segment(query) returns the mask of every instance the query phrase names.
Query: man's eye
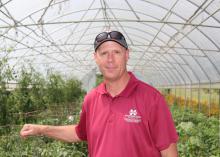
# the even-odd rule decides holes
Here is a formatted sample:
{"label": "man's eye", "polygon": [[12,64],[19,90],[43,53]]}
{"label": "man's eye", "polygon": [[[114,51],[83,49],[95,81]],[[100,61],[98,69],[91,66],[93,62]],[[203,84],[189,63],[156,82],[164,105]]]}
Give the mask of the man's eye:
{"label": "man's eye", "polygon": [[100,53],[102,57],[103,56],[107,54],[107,52],[102,52]]}

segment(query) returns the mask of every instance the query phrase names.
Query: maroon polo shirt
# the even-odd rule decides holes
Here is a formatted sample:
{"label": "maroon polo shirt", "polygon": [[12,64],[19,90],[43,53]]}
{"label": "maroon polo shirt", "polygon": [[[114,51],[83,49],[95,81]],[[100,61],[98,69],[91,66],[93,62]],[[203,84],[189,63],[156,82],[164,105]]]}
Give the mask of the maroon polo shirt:
{"label": "maroon polo shirt", "polygon": [[80,121],[76,128],[76,133],[81,140],[88,140],[89,157],[160,157],[160,151],[167,148],[172,143],[177,142],[178,137],[171,114],[162,95],[157,90],[136,78],[133,74],[129,72],[130,76],[130,80],[125,88],[121,93],[114,97],[112,97],[106,90],[104,82],[87,94],[84,100],[80,117]]}

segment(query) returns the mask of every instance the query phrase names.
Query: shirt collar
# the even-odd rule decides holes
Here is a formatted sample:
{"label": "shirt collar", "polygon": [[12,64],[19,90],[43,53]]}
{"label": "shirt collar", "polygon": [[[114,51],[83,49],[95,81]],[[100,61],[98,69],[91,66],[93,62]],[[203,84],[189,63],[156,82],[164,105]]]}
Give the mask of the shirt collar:
{"label": "shirt collar", "polygon": [[[119,94],[116,96],[128,97],[134,90],[138,83],[138,79],[136,78],[132,72],[128,72],[130,76],[129,82],[127,84],[124,90]],[[106,89],[105,87],[105,83],[104,82],[100,84],[96,89],[97,92],[101,94],[106,94],[110,95],[109,94]]]}

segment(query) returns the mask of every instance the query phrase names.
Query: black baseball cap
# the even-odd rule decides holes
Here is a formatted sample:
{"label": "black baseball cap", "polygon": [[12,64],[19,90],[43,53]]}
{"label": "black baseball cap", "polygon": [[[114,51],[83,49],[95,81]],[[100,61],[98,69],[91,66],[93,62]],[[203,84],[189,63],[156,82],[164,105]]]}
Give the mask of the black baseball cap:
{"label": "black baseball cap", "polygon": [[103,32],[97,35],[95,39],[94,46],[95,52],[99,46],[103,43],[107,41],[114,41],[116,42],[127,49],[128,49],[128,46],[124,36],[123,35],[123,34],[117,31],[113,31],[109,32]]}

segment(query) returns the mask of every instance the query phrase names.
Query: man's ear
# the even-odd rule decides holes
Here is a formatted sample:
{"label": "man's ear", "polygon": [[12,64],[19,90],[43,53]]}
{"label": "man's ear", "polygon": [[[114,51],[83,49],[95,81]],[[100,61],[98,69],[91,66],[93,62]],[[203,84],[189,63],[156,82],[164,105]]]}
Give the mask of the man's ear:
{"label": "man's ear", "polygon": [[95,60],[96,57],[96,52],[93,52],[93,56]]}
{"label": "man's ear", "polygon": [[130,50],[128,48],[126,51],[126,59],[128,62]]}

